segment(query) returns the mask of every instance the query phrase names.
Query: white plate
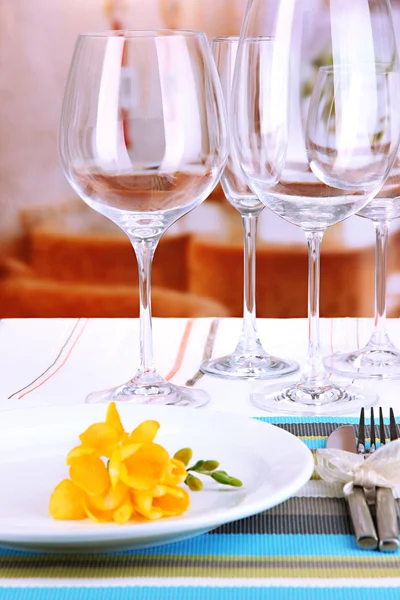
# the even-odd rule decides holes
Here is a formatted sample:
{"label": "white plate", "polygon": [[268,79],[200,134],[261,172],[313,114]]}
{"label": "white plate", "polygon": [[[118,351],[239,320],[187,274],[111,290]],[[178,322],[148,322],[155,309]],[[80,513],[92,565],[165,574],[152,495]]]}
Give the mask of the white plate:
{"label": "white plate", "polygon": [[165,446],[171,454],[183,447],[192,447],[194,454],[192,459],[214,459],[219,461],[222,469],[243,480],[243,488],[225,488],[210,480],[201,492],[191,493],[191,505],[188,511],[180,517],[145,523],[111,524],[97,524],[90,521],[55,521],[48,515],[48,503],[52,491],[59,481],[69,475],[65,460],[68,450],[79,443],[78,435],[94,422],[105,420],[106,405],[79,405],[75,406],[55,406],[18,410],[2,411],[0,421],[0,544],[4,546],[45,551],[101,551],[129,548],[145,548],[196,536],[228,522],[250,516],[270,508],[286,500],[308,481],[313,471],[313,461],[311,453],[305,445],[294,436],[276,427],[262,422],[223,413],[169,407],[131,406],[118,406],[124,425],[128,432],[145,419],[157,419],[161,425],[156,441]]}

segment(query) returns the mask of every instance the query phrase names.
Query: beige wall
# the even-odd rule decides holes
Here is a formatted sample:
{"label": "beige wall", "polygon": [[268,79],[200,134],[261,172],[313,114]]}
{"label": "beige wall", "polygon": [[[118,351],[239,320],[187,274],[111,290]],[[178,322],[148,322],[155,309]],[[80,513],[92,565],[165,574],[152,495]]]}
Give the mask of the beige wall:
{"label": "beige wall", "polygon": [[[80,31],[109,29],[110,25],[105,9],[106,0],[0,0],[0,247],[17,237],[19,230],[18,212],[23,206],[61,202],[73,194],[59,167],[57,152],[57,131],[63,90],[75,39]],[[238,32],[245,7],[245,0],[112,0],[107,6],[117,8],[116,14],[127,28],[138,29],[166,27],[206,29],[209,36]]]}

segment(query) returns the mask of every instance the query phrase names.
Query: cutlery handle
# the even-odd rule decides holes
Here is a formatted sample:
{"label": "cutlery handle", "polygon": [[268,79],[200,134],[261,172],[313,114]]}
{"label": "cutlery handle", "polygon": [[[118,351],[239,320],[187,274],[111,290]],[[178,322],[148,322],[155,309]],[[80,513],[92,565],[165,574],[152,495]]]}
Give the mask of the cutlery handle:
{"label": "cutlery handle", "polygon": [[395,500],[391,489],[378,487],[376,490],[376,508],[377,524],[379,539],[379,549],[384,552],[395,552],[399,547],[399,530],[397,516],[397,509]]}
{"label": "cutlery handle", "polygon": [[361,487],[354,487],[352,491],[347,497],[351,519],[353,524],[357,545],[363,549],[376,549],[378,546],[378,538],[374,523],[368,506],[364,491]]}

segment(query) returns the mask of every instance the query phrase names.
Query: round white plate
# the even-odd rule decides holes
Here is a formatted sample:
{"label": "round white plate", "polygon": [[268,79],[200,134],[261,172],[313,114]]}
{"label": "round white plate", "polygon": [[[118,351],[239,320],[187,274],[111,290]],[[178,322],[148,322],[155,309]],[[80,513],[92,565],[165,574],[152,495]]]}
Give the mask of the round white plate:
{"label": "round white plate", "polygon": [[171,454],[183,447],[192,447],[194,459],[218,459],[221,468],[243,481],[243,488],[227,488],[210,480],[205,483],[203,491],[192,493],[190,509],[180,517],[145,523],[131,522],[125,525],[94,523],[90,521],[54,521],[48,513],[49,498],[57,483],[69,475],[65,457],[69,450],[79,443],[78,436],[91,424],[105,419],[106,405],[80,405],[75,406],[54,406],[1,412],[0,427],[0,544],[9,547],[47,551],[104,551],[128,548],[144,548],[189,538],[211,530],[223,524],[259,513],[288,499],[308,481],[313,471],[313,461],[311,453],[305,445],[294,436],[277,427],[255,420],[222,413],[169,407],[134,406],[124,405],[118,407],[125,429],[130,431],[145,419],[157,419],[161,425],[156,441],[166,447]]}

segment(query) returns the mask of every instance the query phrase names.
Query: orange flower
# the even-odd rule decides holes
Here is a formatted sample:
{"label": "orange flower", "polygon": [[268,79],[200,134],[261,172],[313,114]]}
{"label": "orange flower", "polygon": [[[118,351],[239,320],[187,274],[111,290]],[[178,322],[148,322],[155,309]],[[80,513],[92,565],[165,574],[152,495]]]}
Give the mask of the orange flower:
{"label": "orange flower", "polygon": [[50,499],[49,511],[52,517],[57,520],[80,520],[86,518],[86,513],[84,509],[84,501],[85,497],[84,492],[71,481],[66,478],[57,485]]}
{"label": "orange flower", "polygon": [[167,451],[161,446],[152,442],[147,442],[140,444],[129,444],[116,449],[112,455],[109,464],[109,472],[112,485],[116,485],[120,480],[130,488],[143,491],[152,490],[157,484],[162,483],[169,474],[171,470],[171,459]]}
{"label": "orange flower", "polygon": [[180,487],[159,486],[152,492],[143,492],[135,490],[131,492],[133,507],[137,513],[150,520],[156,520],[166,516],[178,516],[188,509],[190,502],[189,495],[186,490]]}
{"label": "orange flower", "polygon": [[[136,517],[154,520],[167,516],[176,516],[187,510],[189,503],[189,494],[177,485],[185,481],[187,473],[182,461],[170,457],[167,450],[153,442],[160,426],[158,422],[150,420],[145,421],[135,428],[130,435],[124,430],[115,403],[111,403],[108,408],[105,422],[96,423],[88,427],[80,436],[81,445],[72,449],[67,456],[67,463],[70,467],[70,479],[63,480],[55,489],[50,500],[49,511],[53,518],[64,520],[76,520],[88,517],[97,522],[114,522],[122,524]],[[109,458],[107,467],[102,458]]]}
{"label": "orange flower", "polygon": [[170,462],[170,469],[164,480],[165,485],[174,486],[184,482],[188,475],[184,463],[177,459],[172,458]]}
{"label": "orange flower", "polygon": [[75,459],[80,458],[84,455],[88,455],[110,457],[112,453],[119,443],[128,437],[122,425],[115,403],[110,403],[107,412],[105,422],[96,423],[88,427],[79,437],[81,441],[81,445],[74,448],[70,451],[67,457],[67,464],[72,465]]}
{"label": "orange flower", "polygon": [[120,483],[114,487],[109,486],[107,491],[96,495],[86,496],[84,503],[84,509],[88,517],[98,522],[115,521],[119,523],[123,523],[129,520],[133,513],[133,507],[129,497],[129,490],[124,484]]}

